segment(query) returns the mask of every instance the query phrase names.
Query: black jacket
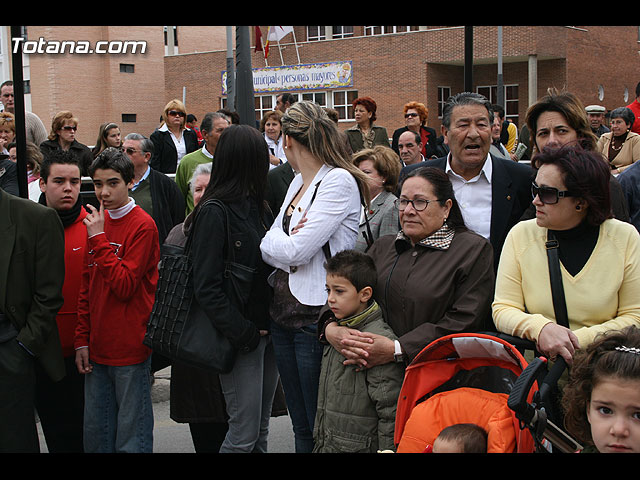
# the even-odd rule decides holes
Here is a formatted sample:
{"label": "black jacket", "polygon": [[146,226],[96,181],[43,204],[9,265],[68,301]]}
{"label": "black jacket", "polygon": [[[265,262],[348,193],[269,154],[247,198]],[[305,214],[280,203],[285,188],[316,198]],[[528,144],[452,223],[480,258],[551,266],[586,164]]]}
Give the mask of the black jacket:
{"label": "black jacket", "polygon": [[[89,176],[89,168],[94,159],[92,152],[87,146],[75,140],[70,146],[69,150],[78,161],[82,177],[83,176]],[[46,140],[40,144],[40,150],[45,157],[51,152],[55,150],[61,149],[60,145],[57,140]]]}
{"label": "black jacket", "polygon": [[232,203],[226,203],[229,216],[231,235],[231,246],[234,252],[236,262],[256,270],[251,285],[246,287],[249,294],[249,302],[245,305],[236,305],[224,292],[224,273],[228,247],[225,215],[221,208],[214,204],[204,204],[197,212],[197,216],[190,229],[191,243],[191,253],[193,262],[194,308],[202,308],[213,322],[236,348],[246,351],[250,351],[256,348],[260,339],[259,330],[269,330],[269,305],[271,298],[271,289],[267,282],[267,278],[272,269],[263,262],[259,244],[274,220],[268,212],[261,217],[255,202],[245,198]]}
{"label": "black jacket", "polygon": [[[149,164],[152,168],[163,173],[175,173],[177,169],[177,150],[169,132],[157,129],[149,136],[155,146]],[[197,134],[192,129],[184,129],[183,134],[187,154],[199,149]]]}
{"label": "black jacket", "polygon": [[160,245],[162,245],[171,229],[176,225],[183,222],[185,217],[185,201],[183,196],[179,189],[173,180],[162,173],[151,169],[149,176],[153,212],[152,216],[158,229]]}

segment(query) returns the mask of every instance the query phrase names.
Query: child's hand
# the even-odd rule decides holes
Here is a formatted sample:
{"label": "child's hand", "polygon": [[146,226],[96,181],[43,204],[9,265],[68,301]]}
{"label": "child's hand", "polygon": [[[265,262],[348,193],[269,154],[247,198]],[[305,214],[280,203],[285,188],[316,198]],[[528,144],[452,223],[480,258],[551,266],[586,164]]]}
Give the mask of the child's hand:
{"label": "child's hand", "polygon": [[76,357],[75,361],[77,369],[80,374],[87,374],[92,372],[92,366],[89,361],[89,355],[88,348],[81,348],[76,351]]}
{"label": "child's hand", "polygon": [[99,211],[91,204],[87,205],[90,211],[90,213],[84,218],[83,222],[87,228],[87,232],[88,236],[92,236],[104,232],[104,208],[101,202]]}

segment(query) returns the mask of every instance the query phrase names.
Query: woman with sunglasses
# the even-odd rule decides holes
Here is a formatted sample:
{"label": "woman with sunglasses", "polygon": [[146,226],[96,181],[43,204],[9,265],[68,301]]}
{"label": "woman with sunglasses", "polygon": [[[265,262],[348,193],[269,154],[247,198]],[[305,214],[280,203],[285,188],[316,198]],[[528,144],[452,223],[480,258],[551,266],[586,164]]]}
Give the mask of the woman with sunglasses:
{"label": "woman with sunglasses", "polygon": [[403,111],[405,122],[405,126],[395,130],[392,137],[392,147],[394,151],[399,154],[398,142],[401,134],[409,130],[414,132],[420,134],[422,142],[422,154],[426,160],[436,156],[436,151],[435,149],[437,137],[436,131],[432,128],[426,126],[428,115],[428,108],[422,103],[412,101],[404,105]]}
{"label": "woman with sunglasses", "polygon": [[[640,237],[632,225],[612,218],[609,182],[610,170],[599,153],[576,146],[567,145],[559,148],[547,147],[533,158],[539,167],[532,189],[535,218],[521,222],[512,228],[506,239],[497,273],[493,315],[495,325],[500,332],[534,341],[539,352],[552,359],[560,354],[570,365],[576,350],[586,348],[600,332],[632,325],[640,326]],[[552,300],[546,248],[548,231],[554,233],[559,245],[558,249],[570,329],[557,324]]]}
{"label": "woman with sunglasses", "polygon": [[167,103],[162,114],[162,125],[153,132],[150,137],[154,145],[154,150],[150,162],[150,167],[163,173],[175,173],[178,165],[183,156],[200,148],[196,132],[186,126],[186,110],[184,105],[181,101],[174,99]]}
{"label": "woman with sunglasses", "polygon": [[78,119],[69,111],[61,111],[56,114],[52,120],[51,130],[46,140],[40,144],[40,150],[45,157],[51,152],[59,149],[71,152],[78,161],[82,176],[88,176],[88,170],[93,160],[93,156],[90,149],[86,145],[79,142],[76,137],[78,126]]}

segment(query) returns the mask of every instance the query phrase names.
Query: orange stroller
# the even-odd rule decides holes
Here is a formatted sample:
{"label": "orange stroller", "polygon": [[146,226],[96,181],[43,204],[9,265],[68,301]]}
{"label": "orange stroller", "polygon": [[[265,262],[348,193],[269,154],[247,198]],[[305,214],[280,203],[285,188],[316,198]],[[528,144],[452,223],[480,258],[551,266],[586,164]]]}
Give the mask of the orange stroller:
{"label": "orange stroller", "polygon": [[[397,407],[394,442],[398,453],[421,453],[428,452],[438,434],[447,426],[458,423],[474,423],[484,428],[488,435],[487,453],[533,453],[535,449],[533,437],[527,429],[523,429],[513,410],[507,404],[510,392],[517,379],[528,365],[521,352],[508,342],[488,334],[471,333],[448,335],[431,343],[420,352],[407,368]],[[535,381],[526,398],[530,402],[538,387]]]}

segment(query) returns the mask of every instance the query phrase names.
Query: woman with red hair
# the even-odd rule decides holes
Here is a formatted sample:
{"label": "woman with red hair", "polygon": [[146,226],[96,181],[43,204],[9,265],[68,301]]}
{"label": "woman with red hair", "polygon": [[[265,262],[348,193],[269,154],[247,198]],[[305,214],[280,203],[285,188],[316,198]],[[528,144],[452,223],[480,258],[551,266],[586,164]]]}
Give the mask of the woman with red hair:
{"label": "woman with red hair", "polygon": [[392,147],[394,151],[399,154],[398,143],[400,135],[409,130],[414,132],[420,134],[422,142],[422,154],[426,160],[436,156],[435,146],[437,137],[436,131],[432,128],[426,126],[428,115],[428,108],[422,103],[412,101],[404,105],[403,112],[404,110],[405,126],[394,130],[392,141]]}
{"label": "woman with red hair", "polygon": [[372,148],[377,145],[389,146],[389,139],[386,128],[375,125],[377,105],[375,101],[370,97],[360,97],[353,101],[354,115],[356,123],[357,124],[345,131],[354,154],[364,148]]}

